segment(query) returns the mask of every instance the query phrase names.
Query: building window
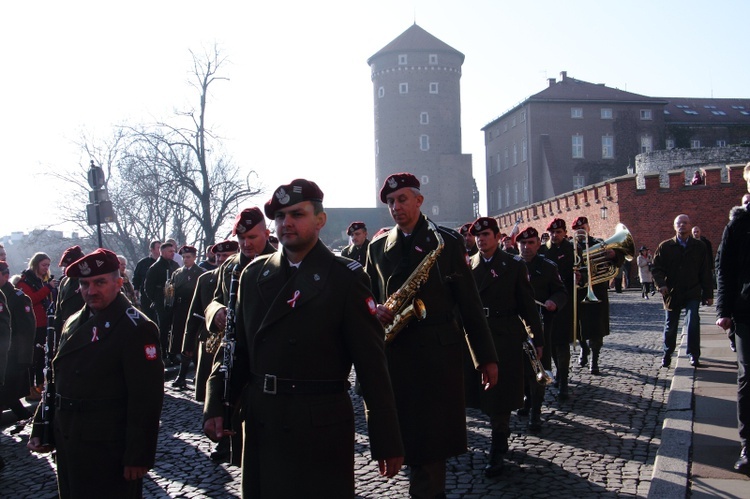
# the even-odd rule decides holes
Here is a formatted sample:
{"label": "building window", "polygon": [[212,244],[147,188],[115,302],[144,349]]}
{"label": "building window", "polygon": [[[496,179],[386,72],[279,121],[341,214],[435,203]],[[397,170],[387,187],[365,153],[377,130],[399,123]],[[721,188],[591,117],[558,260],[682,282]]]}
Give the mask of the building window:
{"label": "building window", "polygon": [[436,82],[431,82],[429,85],[429,93],[432,94],[438,94],[438,83]]}
{"label": "building window", "polygon": [[716,142],[716,146],[719,147],[726,147],[726,141],[724,140],[717,140]]}
{"label": "building window", "polygon": [[613,136],[602,136],[602,158],[609,159],[614,158],[614,153]]}
{"label": "building window", "polygon": [[507,120],[504,124],[503,122],[503,133],[507,132],[508,130],[508,123]]}
{"label": "building window", "polygon": [[512,128],[516,126],[516,116],[513,116],[511,120],[511,128]]}
{"label": "building window", "polygon": [[509,149],[506,147],[504,151],[504,163],[503,165],[506,170],[509,166],[510,161],[509,158]]}
{"label": "building window", "polygon": [[525,111],[521,111],[520,116],[520,120],[521,122],[525,122],[526,120],[526,111],[524,110]]}
{"label": "building window", "polygon": [[378,88],[378,98],[383,98],[385,93],[384,86],[383,88],[382,86]]}
{"label": "building window", "polygon": [[583,109],[578,107],[572,107],[571,110],[571,118],[574,118],[579,119],[583,118]]}
{"label": "building window", "polygon": [[669,150],[674,149],[675,147],[675,140],[673,139],[667,139],[666,142],[666,149]]}
{"label": "building window", "polygon": [[436,54],[429,54],[429,64],[432,65],[437,65],[438,63],[438,55]]}
{"label": "building window", "polygon": [[408,92],[408,83],[400,83],[399,86],[399,93],[402,94],[407,94]]}
{"label": "building window", "polygon": [[505,205],[507,208],[510,204],[510,189],[509,185],[506,184],[505,189]]}
{"label": "building window", "polygon": [[420,115],[420,124],[429,124],[429,116],[427,112],[421,112]]}
{"label": "building window", "polygon": [[519,203],[518,196],[519,195],[518,188],[518,183],[516,182],[513,183],[514,195],[514,205],[516,205]]}
{"label": "building window", "polygon": [[516,166],[518,163],[518,159],[517,146],[515,142],[514,141],[513,148],[513,166]]}
{"label": "building window", "polygon": [[643,120],[651,120],[652,118],[652,113],[650,109],[641,109],[640,112],[640,119]]}
{"label": "building window", "polygon": [[407,55],[405,54],[401,54],[399,55],[398,56],[398,64],[401,65],[406,65],[408,61],[407,59]]}
{"label": "building window", "polygon": [[613,119],[613,112],[611,108],[601,108],[601,119]]}
{"label": "building window", "polygon": [[575,175],[573,178],[573,189],[579,189],[584,187],[585,185],[585,177],[582,175]]}
{"label": "building window", "polygon": [[424,185],[428,184],[429,182],[429,176],[425,175],[422,175],[420,179],[421,184]]}
{"label": "building window", "polygon": [[522,182],[522,191],[523,201],[526,202],[528,201],[528,179],[524,178]]}
{"label": "building window", "polygon": [[497,209],[501,209],[502,207],[502,189],[498,189],[497,194]]}
{"label": "building window", "polygon": [[438,205],[433,205],[432,208],[432,215],[434,216],[438,216],[439,214],[439,209]]}
{"label": "building window", "polygon": [[692,139],[691,142],[691,148],[696,149],[701,147],[701,143],[699,139]]}
{"label": "building window", "polygon": [[583,143],[583,136],[579,135],[573,135],[572,138],[572,158],[584,158]]}
{"label": "building window", "polygon": [[423,151],[428,151],[429,149],[429,136],[424,134],[420,136],[420,150]]}
{"label": "building window", "polygon": [[653,149],[653,145],[651,136],[644,136],[642,137],[641,138],[641,153],[650,153]]}
{"label": "building window", "polygon": [[501,156],[499,152],[496,156],[496,173],[499,173],[501,169]]}
{"label": "building window", "polygon": [[528,157],[527,150],[527,143],[526,139],[523,139],[522,144],[522,161],[527,161]]}
{"label": "building window", "polygon": [[375,155],[378,156],[379,154],[379,142],[377,139],[375,142]]}

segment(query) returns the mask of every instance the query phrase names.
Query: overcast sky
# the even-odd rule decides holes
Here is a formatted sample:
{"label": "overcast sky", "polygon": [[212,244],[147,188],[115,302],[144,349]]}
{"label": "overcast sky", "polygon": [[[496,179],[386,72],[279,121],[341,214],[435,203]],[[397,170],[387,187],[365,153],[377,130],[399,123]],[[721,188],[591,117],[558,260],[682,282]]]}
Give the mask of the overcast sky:
{"label": "overcast sky", "polygon": [[214,83],[207,116],[212,129],[224,138],[225,147],[244,171],[254,170],[268,191],[296,177],[307,177],[320,183],[328,207],[369,207],[374,199],[373,97],[368,58],[416,22],[425,30],[466,55],[461,82],[463,152],[473,155],[474,174],[480,189],[482,214],[486,214],[483,126],[529,96],[546,88],[548,78],[565,71],[572,77],[650,96],[749,97],[750,66],[747,62],[747,21],[750,16],[750,2],[721,0],[702,2],[689,0],[606,2],[601,1],[405,0],[303,0],[264,2],[133,1],[122,2],[41,1],[4,4],[0,40],[3,68],[0,90],[3,99],[0,138],[3,154],[1,235],[55,225],[57,205],[70,202],[43,171],[68,172],[89,161],[73,143],[84,133],[107,137],[115,124],[135,124],[169,119],[175,109],[193,107],[197,96],[188,82],[191,63],[190,49],[199,52],[216,43],[230,62],[224,73],[231,80]]}

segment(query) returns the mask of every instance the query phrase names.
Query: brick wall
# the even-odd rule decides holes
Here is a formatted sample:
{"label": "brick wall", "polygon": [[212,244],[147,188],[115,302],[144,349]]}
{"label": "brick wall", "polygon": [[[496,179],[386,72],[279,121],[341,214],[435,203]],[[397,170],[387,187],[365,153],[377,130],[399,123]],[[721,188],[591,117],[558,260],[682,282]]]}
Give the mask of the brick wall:
{"label": "brick wall", "polygon": [[[747,191],[742,175],[744,163],[706,168],[706,184],[698,186],[684,185],[685,173],[683,169],[667,171],[668,186],[660,187],[660,172],[643,175],[644,188],[638,188],[635,174],[624,176],[561,195],[497,217],[502,231],[509,232],[517,219],[522,218],[521,229],[530,225],[543,232],[553,218],[565,219],[570,234],[573,220],[579,216],[587,216],[593,236],[606,239],[613,235],[617,223],[624,223],[633,235],[636,249],[643,245],[654,251],[660,242],[674,236],[673,221],[676,216],[683,213],[689,215],[693,224],[701,227],[702,234],[711,241],[715,253],[732,207],[739,205],[742,197]],[[636,282],[632,276],[637,276],[634,263],[631,267],[631,284]],[[606,207],[606,218],[602,218],[602,207]]]}

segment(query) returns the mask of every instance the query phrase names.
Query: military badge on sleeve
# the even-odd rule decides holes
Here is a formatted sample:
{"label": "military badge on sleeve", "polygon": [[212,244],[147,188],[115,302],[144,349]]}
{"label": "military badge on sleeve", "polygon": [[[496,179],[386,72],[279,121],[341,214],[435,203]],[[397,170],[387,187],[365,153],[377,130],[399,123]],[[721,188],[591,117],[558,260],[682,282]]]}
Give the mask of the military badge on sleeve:
{"label": "military badge on sleeve", "polygon": [[158,353],[157,348],[155,344],[149,344],[144,346],[144,350],[146,359],[150,361],[156,360],[158,357]]}
{"label": "military badge on sleeve", "polygon": [[372,297],[368,297],[366,301],[369,311],[371,315],[376,315],[377,311],[376,305],[374,300]]}

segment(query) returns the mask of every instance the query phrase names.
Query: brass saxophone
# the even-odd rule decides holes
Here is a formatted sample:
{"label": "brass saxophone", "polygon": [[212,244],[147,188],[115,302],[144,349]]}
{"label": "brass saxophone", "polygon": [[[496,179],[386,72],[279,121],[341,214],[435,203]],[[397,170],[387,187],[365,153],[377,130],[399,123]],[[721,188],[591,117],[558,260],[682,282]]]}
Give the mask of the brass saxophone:
{"label": "brass saxophone", "polygon": [[385,326],[385,344],[390,343],[403,328],[414,318],[423,319],[427,317],[427,311],[423,301],[415,297],[421,286],[427,281],[430,271],[444,247],[444,241],[437,228],[431,221],[427,220],[428,227],[434,234],[438,243],[437,247],[426,255],[399,289],[389,296],[383,305],[395,315],[392,322]]}

